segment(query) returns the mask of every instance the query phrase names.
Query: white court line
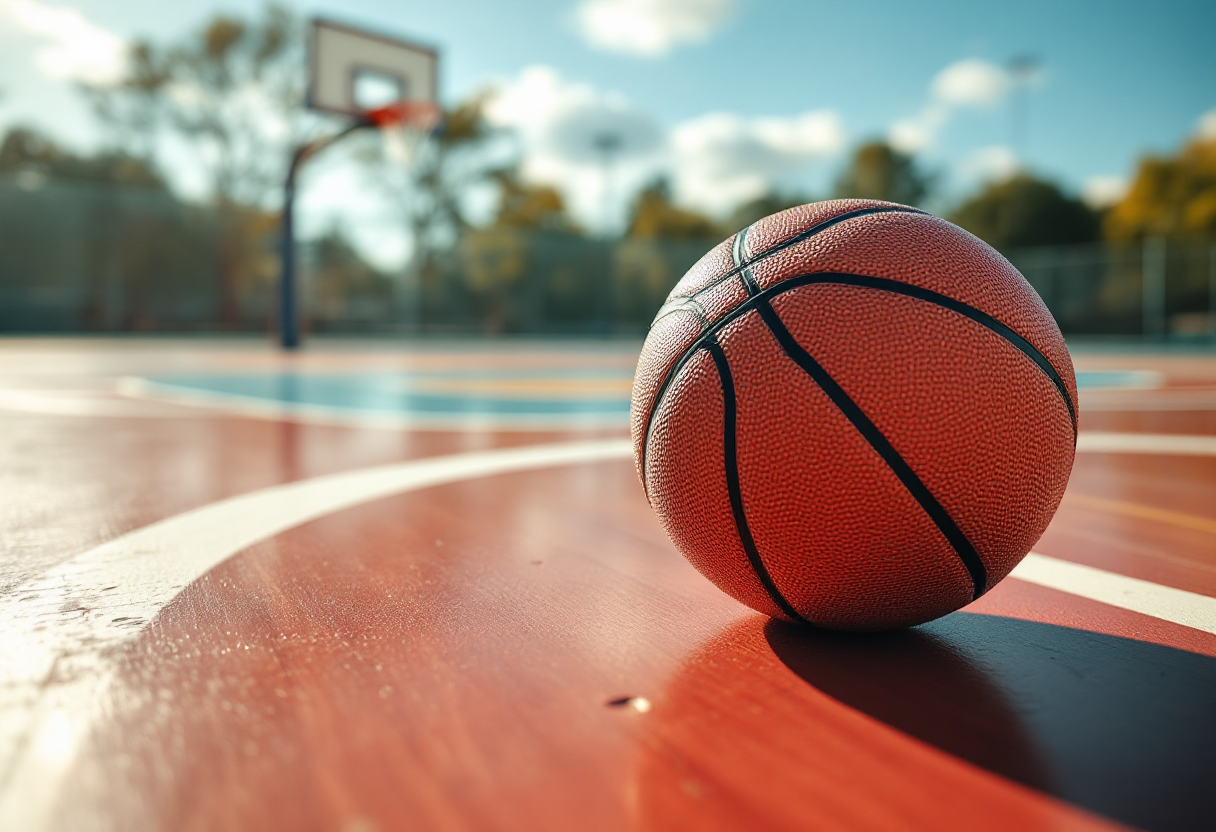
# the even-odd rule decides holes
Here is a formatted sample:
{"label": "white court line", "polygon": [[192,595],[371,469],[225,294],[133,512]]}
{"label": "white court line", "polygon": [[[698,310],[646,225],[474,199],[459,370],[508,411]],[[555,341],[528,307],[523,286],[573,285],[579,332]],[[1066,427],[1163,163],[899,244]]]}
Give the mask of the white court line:
{"label": "white court line", "polygon": [[172,408],[156,403],[132,401],[128,399],[109,399],[84,391],[50,391],[26,389],[0,388],[0,411],[7,411],[48,415],[92,417],[140,418],[144,417],[165,418],[198,418],[198,413],[183,409]]}
{"label": "white court line", "polygon": [[1010,573],[1011,577],[1178,624],[1216,635],[1216,598],[1189,592],[1109,572],[1093,567],[1053,558],[1032,552]]}
{"label": "white court line", "polygon": [[326,476],[250,492],[171,517],[124,535],[73,558],[0,598],[0,830],[38,830],[46,826],[57,798],[60,783],[96,718],[114,669],[114,657],[186,586],[232,555],[266,538],[325,515],[384,497],[437,485],[503,473],[572,464],[632,458],[629,439],[543,445],[432,458]]}
{"label": "white court line", "polygon": [[1159,434],[1093,432],[1079,432],[1077,444],[1077,452],[1108,453],[1127,453],[1202,456],[1216,456],[1216,436]]}
{"label": "white court line", "polygon": [[[542,445],[423,459],[314,478],[232,497],[152,524],[74,557],[0,599],[0,829],[40,830],[46,824],[80,743],[104,715],[106,690],[120,649],[139,637],[141,630],[188,585],[242,549],[311,520],[380,498],[437,485],[510,472],[581,463],[630,459],[631,443],[624,439]],[[1162,586],[1032,553],[1013,575],[1045,586],[1216,634],[1216,599]]]}

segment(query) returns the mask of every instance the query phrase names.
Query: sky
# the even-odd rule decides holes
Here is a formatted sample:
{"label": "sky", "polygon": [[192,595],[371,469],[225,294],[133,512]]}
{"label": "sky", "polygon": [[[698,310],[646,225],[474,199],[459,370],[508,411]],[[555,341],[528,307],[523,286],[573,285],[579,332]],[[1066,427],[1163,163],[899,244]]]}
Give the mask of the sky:
{"label": "sky", "polygon": [[[303,15],[318,14],[436,44],[442,52],[441,96],[449,104],[491,87],[490,119],[521,132],[525,176],[561,187],[576,214],[591,228],[620,226],[632,191],[657,175],[668,177],[679,202],[722,217],[738,202],[771,190],[820,199],[858,142],[881,137],[906,150],[940,178],[942,206],[1023,165],[1097,204],[1117,198],[1143,154],[1170,152],[1199,130],[1216,134],[1216,2],[1183,0],[1148,3],[1119,0],[854,2],[754,0],[344,0],[340,3],[290,3]],[[34,124],[70,146],[93,148],[102,138],[74,84],[76,80],[104,81],[121,73],[123,48],[134,37],[175,40],[217,11],[253,15],[261,3],[238,1],[215,6],[147,0],[0,0],[0,128],[17,123]],[[369,219],[376,211],[355,174],[332,166],[313,178],[306,207],[317,218],[345,207]],[[567,127],[572,119],[608,119],[635,140],[606,173],[599,160],[573,146]],[[1007,67],[1018,56],[1032,56],[1037,69],[1015,77]],[[1021,139],[1014,134],[1014,99],[1025,109]]]}

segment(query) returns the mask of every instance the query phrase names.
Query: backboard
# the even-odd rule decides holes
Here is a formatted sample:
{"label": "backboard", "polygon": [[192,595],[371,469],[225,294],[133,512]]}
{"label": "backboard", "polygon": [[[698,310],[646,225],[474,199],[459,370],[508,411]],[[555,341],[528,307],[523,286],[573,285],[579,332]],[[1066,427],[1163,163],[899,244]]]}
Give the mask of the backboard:
{"label": "backboard", "polygon": [[376,32],[356,28],[329,20],[316,18],[311,21],[309,44],[309,74],[307,106],[315,110],[358,118],[373,110],[400,103],[434,103],[438,96],[438,52],[433,48]]}

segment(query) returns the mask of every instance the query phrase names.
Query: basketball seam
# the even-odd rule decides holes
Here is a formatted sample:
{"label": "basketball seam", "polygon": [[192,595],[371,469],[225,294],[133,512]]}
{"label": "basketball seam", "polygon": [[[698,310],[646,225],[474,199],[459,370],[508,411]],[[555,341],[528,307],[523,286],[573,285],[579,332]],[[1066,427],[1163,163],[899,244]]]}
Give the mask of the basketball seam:
{"label": "basketball seam", "polygon": [[815,281],[811,280],[803,281],[798,285],[810,285],[817,282],[833,283],[890,292],[925,301],[961,315],[983,326],[1004,339],[1033,361],[1057,389],[1069,414],[1074,434],[1074,442],[1077,429],[1077,415],[1069,392],[1062,378],[1045,355],[1025,338],[1010,327],[978,309],[941,293],[903,282],[863,275],[833,274],[834,280]]}
{"label": "basketball seam", "polygon": [[785,241],[774,246],[744,261],[735,260],[732,243],[732,259],[734,264],[730,270],[689,295],[677,296],[683,298],[694,298],[719,285],[754,264],[772,255],[785,250],[835,225],[853,218],[883,213],[905,213],[932,216],[926,212],[909,207],[885,206],[874,207],[854,210],[823,221]]}
{"label": "basketball seam", "polygon": [[[698,341],[704,336],[711,324],[704,308],[696,298],[702,294],[718,286],[738,273],[745,292],[753,299],[761,292],[750,270],[751,265],[806,240],[826,229],[853,218],[883,213],[906,213],[932,216],[923,211],[906,206],[891,205],[867,207],[846,212],[822,221],[747,260],[743,258],[743,240],[755,223],[737,233],[732,245],[732,268],[715,280],[688,295],[678,296],[662,306],[651,323],[650,329],[662,318],[682,309],[692,312],[700,321],[701,331]],[[649,501],[649,491],[644,474],[644,465],[653,417],[678,365],[682,365],[695,350],[696,341],[672,365],[663,379],[648,413],[642,439],[641,456],[643,489]],[[692,309],[677,301],[696,304],[696,309]]]}
{"label": "basketball seam", "polygon": [[987,570],[976,549],[938,500],[882,432],[823,366],[793,337],[767,299],[761,299],[756,310],[784,353],[816,383],[892,471],[945,537],[970,575],[973,585],[973,600],[984,593],[987,583]]}
{"label": "basketball seam", "polygon": [[652,327],[662,318],[679,311],[686,311],[691,313],[700,320],[702,327],[708,326],[710,322],[703,306],[693,297],[686,297],[664,305],[657,313],[650,326]]}
{"label": "basketball seam", "polygon": [[750,269],[750,264],[746,263],[746,238],[751,226],[748,226],[737,233],[732,248],[732,259],[733,267],[739,270],[741,280],[749,296],[759,295],[760,289]]}
{"label": "basketball seam", "polygon": [[727,489],[737,533],[745,553],[756,575],[770,598],[779,609],[793,620],[807,624],[811,623],[793,607],[778,588],[763,561],[751,533],[743,504],[738,467],[737,448],[737,403],[732,374],[725,354],[717,340],[710,338],[704,347],[715,363],[723,394],[723,412],[724,416],[723,443],[724,464]]}
{"label": "basketball seam", "polygon": [[[642,438],[640,463],[643,471],[654,417],[673,379],[692,354],[717,332],[762,302],[806,285],[849,285],[903,295],[936,305],[964,316],[992,331],[1028,358],[1055,386],[1067,410],[1073,430],[1075,447],[1077,431],[1077,416],[1068,389],[1050,361],[1030,342],[1006,325],[980,310],[936,292],[887,278],[841,273],[816,272],[794,276],[768,287],[758,295],[749,297],[699,335],[673,364],[661,381],[648,414]],[[649,496],[648,485],[643,477],[644,492]]]}

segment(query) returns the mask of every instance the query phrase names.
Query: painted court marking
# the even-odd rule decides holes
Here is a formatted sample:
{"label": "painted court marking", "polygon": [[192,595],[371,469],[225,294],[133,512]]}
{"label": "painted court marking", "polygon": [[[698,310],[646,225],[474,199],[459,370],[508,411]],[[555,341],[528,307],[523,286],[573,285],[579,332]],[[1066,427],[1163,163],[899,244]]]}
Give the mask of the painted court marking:
{"label": "painted court marking", "polygon": [[467,411],[445,411],[437,413],[399,413],[299,402],[285,402],[257,396],[203,390],[156,382],[137,377],[126,377],[118,380],[114,389],[119,395],[151,403],[172,404],[221,412],[226,414],[270,421],[288,421],[329,426],[394,430],[411,429],[464,430],[478,432],[490,430],[560,430],[586,428],[620,428],[628,425],[628,413],[608,413],[592,411],[547,414],[533,413],[518,414],[489,412],[474,408]]}
{"label": "painted court marking", "polygon": [[[116,655],[183,589],[218,564],[247,547],[313,519],[383,497],[491,475],[581,463],[629,459],[633,455],[630,440],[617,439],[532,446],[423,459],[314,478],[236,496],[148,525],[77,556],[0,598],[0,829],[38,830],[46,825],[79,744],[103,715],[104,693],[114,675]],[[1012,574],[1020,579],[1216,635],[1216,599],[1032,553]],[[1105,434],[1093,446],[1133,446],[1124,434]]]}
{"label": "painted court marking", "polygon": [[1082,432],[1078,435],[1077,452],[1162,454],[1167,455],[1216,456],[1216,436],[1201,435],[1148,434],[1134,433]]}
{"label": "painted court marking", "polygon": [[0,410],[16,412],[63,416],[131,418],[197,418],[197,413],[158,403],[106,398],[87,390],[74,391],[0,388]]}

